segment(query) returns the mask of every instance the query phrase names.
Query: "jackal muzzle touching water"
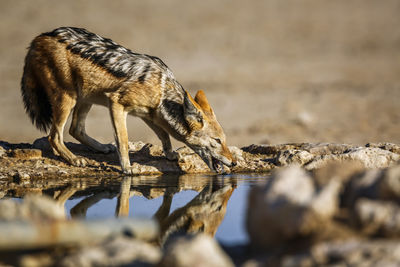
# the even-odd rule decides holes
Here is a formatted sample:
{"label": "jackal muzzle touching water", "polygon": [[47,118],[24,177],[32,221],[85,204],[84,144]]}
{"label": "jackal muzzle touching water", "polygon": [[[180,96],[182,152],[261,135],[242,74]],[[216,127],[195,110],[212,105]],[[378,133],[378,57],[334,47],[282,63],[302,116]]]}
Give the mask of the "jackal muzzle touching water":
{"label": "jackal muzzle touching water", "polygon": [[110,40],[80,28],[63,27],[44,33],[36,37],[31,44],[25,60],[24,72],[21,83],[21,90],[26,111],[37,128],[44,131],[50,130],[49,140],[54,152],[75,166],[86,166],[86,160],[73,154],[63,143],[63,130],[69,115],[73,111],[70,134],[79,141],[97,151],[107,153],[114,150],[114,146],[102,144],[87,135],[85,131],[85,119],[92,105],[99,104],[109,108],[122,171],[127,174],[133,173],[129,158],[126,118],[128,114],[142,118],[161,140],[166,157],[171,160],[176,159],[176,153],[172,151],[169,135],[186,144],[202,158],[213,171],[223,172],[223,165],[230,166],[234,165],[235,161],[227,147],[224,133],[203,91],[198,91],[194,99],[189,94],[178,82],[168,67],[158,57],[135,53]]}

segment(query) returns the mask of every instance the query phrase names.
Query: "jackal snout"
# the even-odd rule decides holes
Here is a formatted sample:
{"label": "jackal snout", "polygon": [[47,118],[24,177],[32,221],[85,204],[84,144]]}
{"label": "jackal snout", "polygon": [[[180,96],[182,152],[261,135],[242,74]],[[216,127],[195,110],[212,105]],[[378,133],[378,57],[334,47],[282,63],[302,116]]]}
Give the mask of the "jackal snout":
{"label": "jackal snout", "polygon": [[184,107],[185,119],[187,122],[191,131],[187,138],[186,142],[206,163],[211,169],[219,173],[223,171],[223,167],[222,164],[231,167],[236,166],[236,161],[233,157],[226,144],[226,138],[222,128],[218,122],[216,117],[203,91],[201,90],[197,92],[194,100],[186,91],[184,101]]}

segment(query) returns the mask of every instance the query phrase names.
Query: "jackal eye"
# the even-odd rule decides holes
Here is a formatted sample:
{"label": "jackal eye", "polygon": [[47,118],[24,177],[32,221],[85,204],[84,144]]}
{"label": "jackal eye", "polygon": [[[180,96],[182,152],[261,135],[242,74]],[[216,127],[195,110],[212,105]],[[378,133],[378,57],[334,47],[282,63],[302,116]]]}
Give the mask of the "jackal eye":
{"label": "jackal eye", "polygon": [[218,138],[213,139],[219,144],[221,145],[222,143],[222,141]]}

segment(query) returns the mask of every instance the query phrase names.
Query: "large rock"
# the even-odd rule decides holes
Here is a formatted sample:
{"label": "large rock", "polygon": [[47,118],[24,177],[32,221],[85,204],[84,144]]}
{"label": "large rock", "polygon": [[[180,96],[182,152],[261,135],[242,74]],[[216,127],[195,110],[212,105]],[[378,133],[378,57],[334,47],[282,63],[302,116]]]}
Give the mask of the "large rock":
{"label": "large rock", "polygon": [[399,245],[400,231],[400,203],[399,199],[400,185],[400,166],[396,165],[381,169],[366,169],[365,161],[353,160],[342,162],[338,160],[327,163],[320,168],[310,172],[295,166],[288,167],[276,170],[266,184],[257,186],[252,189],[249,195],[247,227],[252,247],[254,252],[263,252],[254,259],[247,261],[248,264],[291,266],[329,266],[337,264],[341,266],[397,266],[400,261],[400,249]]}
{"label": "large rock", "polygon": [[159,266],[163,266],[167,267],[172,266],[178,267],[195,266],[216,266],[214,267],[234,266],[231,260],[219,246],[214,239],[204,234],[199,234],[191,236],[178,237],[168,243],[167,243],[163,257]]}
{"label": "large rock", "polygon": [[400,198],[400,165],[396,165],[385,169],[364,170],[350,177],[348,184],[347,183],[345,193],[343,196],[343,202],[346,207],[353,208],[358,198],[361,198],[389,200],[399,202]]}
{"label": "large rock", "polygon": [[12,199],[2,200],[0,203],[0,221],[16,221],[27,220],[40,221],[65,220],[65,216],[64,208],[52,199],[48,197],[32,194],[24,197],[23,201],[19,203]]}
{"label": "large rock", "polygon": [[279,266],[290,267],[294,267],[301,266],[305,267],[318,266],[353,266],[357,267],[392,266],[399,266],[400,258],[400,243],[395,240],[377,240],[373,241],[359,240],[351,239],[353,240],[347,240],[332,242],[322,242],[315,245],[307,252],[298,253],[284,256],[280,262]]}
{"label": "large rock", "polygon": [[64,257],[61,261],[56,264],[59,266],[71,267],[80,266],[149,266],[157,264],[161,258],[161,250],[157,247],[148,243],[130,238],[121,236],[107,241],[100,245],[89,247],[85,247],[74,253],[72,253]]}
{"label": "large rock", "polygon": [[[366,168],[372,169],[381,168],[385,168],[397,164],[400,160],[400,147],[394,144],[368,144],[364,147],[346,144],[322,143],[297,143],[293,144],[267,145],[252,145],[241,148],[246,153],[245,158],[250,169],[256,167],[255,162],[261,161],[264,163],[258,165],[265,170],[269,168],[271,169],[277,166],[285,166],[293,164],[298,164],[303,166],[308,170],[318,169],[334,162],[338,163],[349,162],[359,162]],[[271,162],[272,166],[267,164]]]}
{"label": "large rock", "polygon": [[354,161],[361,162],[365,167],[370,169],[385,168],[396,164],[400,159],[400,155],[396,153],[386,150],[380,148],[360,147],[354,147],[356,148],[351,148],[339,154],[332,154],[322,155],[307,163],[306,168],[310,170],[322,167],[328,163],[334,161],[343,162],[350,161]]}
{"label": "large rock", "polygon": [[387,201],[380,201],[365,199],[360,199],[356,202],[355,209],[355,215],[362,231],[366,234],[374,236],[379,236],[392,238],[396,237],[400,237],[400,206],[395,203]]}
{"label": "large rock", "polygon": [[335,214],[338,207],[339,196],[339,192],[341,185],[339,181],[332,179],[322,186],[318,188],[313,181],[310,175],[303,169],[297,166],[280,169],[274,173],[265,185],[255,187],[250,191],[247,213],[247,228],[252,245],[257,248],[269,248],[298,237],[304,237],[309,235],[316,231]]}
{"label": "large rock", "polygon": [[333,242],[324,242],[316,245],[311,249],[311,253],[313,265],[326,266],[372,266],[398,266],[400,261],[400,243],[396,240],[380,240],[374,241],[356,240],[352,240]]}
{"label": "large rock", "polygon": [[379,194],[380,198],[384,199],[388,199],[396,201],[400,201],[400,164],[395,166],[394,166],[383,171],[383,174],[380,180],[380,182],[378,186]]}

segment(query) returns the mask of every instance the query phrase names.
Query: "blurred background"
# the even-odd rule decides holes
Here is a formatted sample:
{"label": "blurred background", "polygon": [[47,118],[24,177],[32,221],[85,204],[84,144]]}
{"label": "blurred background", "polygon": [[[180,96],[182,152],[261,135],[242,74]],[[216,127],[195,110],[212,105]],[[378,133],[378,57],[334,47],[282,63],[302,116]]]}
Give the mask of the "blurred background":
{"label": "blurred background", "polygon": [[[24,111],[20,95],[20,81],[26,49],[33,38],[40,33],[62,26],[82,27],[108,38],[136,52],[158,56],[170,67],[181,84],[193,95],[201,88],[205,91],[226,134],[230,145],[242,146],[254,143],[329,142],[364,144],[368,142],[400,142],[400,1],[350,0],[321,1],[317,0],[280,0],[260,1],[220,0],[186,1],[172,0],[158,1],[86,0],[64,1],[43,0],[31,1],[16,1],[0,0],[0,78],[1,82],[0,113],[0,139],[12,142],[30,142],[44,135],[32,125]],[[107,109],[95,106],[88,115],[87,128],[88,134],[104,142],[113,142],[112,129]],[[130,140],[159,143],[157,138],[140,119],[131,116],[128,120]],[[66,133],[66,140],[74,140]]]}

